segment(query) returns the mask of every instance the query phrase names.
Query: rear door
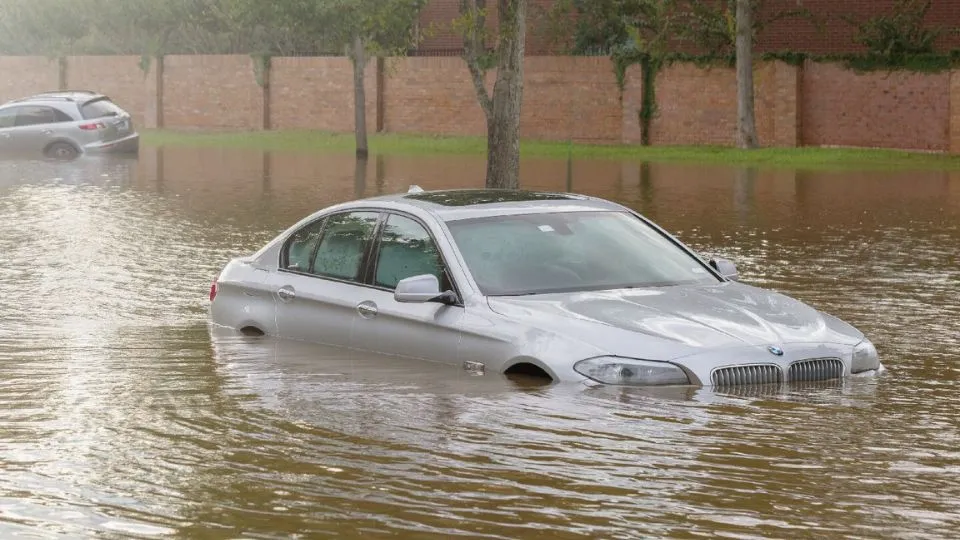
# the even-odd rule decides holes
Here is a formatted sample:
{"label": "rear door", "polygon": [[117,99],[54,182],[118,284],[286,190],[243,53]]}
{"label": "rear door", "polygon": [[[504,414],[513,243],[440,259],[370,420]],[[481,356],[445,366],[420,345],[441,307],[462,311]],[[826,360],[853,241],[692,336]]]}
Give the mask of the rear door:
{"label": "rear door", "polygon": [[14,127],[11,132],[11,142],[15,152],[27,154],[41,154],[48,145],[55,140],[57,125],[63,123],[64,115],[51,107],[38,105],[24,105],[17,107],[17,113]]}
{"label": "rear door", "polygon": [[277,308],[277,332],[281,337],[344,347],[349,346],[352,327],[358,317],[357,306],[362,301],[363,273],[380,214],[377,210],[361,210],[336,213],[306,225],[292,235],[282,250],[279,271],[271,277]]}
{"label": "rear door", "polygon": [[7,155],[6,154],[12,153],[12,129],[14,126],[16,118],[16,109],[12,107],[0,110],[0,153]]}

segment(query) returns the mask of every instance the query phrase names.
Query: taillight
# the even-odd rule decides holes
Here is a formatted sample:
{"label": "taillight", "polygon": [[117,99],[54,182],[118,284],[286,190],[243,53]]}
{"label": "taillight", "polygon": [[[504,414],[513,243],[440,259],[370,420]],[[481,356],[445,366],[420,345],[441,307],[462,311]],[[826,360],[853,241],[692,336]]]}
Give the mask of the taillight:
{"label": "taillight", "polygon": [[209,299],[211,302],[214,301],[218,291],[218,283],[219,275],[212,283],[210,288],[209,295]]}
{"label": "taillight", "polygon": [[97,130],[106,128],[105,124],[101,122],[95,122],[91,123],[83,124],[79,125],[80,130]]}

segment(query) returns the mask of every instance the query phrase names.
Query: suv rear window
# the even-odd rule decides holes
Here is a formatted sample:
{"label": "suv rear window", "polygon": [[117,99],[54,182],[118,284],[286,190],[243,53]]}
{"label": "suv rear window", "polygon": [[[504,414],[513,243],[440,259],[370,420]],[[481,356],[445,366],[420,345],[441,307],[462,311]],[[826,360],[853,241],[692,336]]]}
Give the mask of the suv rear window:
{"label": "suv rear window", "polygon": [[122,109],[107,98],[103,98],[85,103],[81,107],[81,113],[84,119],[94,119],[114,116],[118,116],[125,113]]}

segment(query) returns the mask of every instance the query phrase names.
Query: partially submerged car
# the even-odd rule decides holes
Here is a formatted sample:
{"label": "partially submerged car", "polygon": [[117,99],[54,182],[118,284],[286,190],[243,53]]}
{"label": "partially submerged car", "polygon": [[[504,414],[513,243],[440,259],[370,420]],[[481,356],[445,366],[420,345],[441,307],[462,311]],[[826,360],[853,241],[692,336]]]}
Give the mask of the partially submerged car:
{"label": "partially submerged car", "polygon": [[790,297],[739,282],[735,266],[725,259],[703,259],[669,233],[635,211],[609,201],[575,194],[500,190],[423,191],[415,187],[408,193],[348,202],[323,209],[298,222],[255,253],[229,262],[210,286],[211,322],[250,335],[271,335],[382,354],[457,364],[472,372],[535,375],[558,381],[645,386],[682,385],[717,386],[832,380],[860,374],[876,374],[884,369],[872,343],[856,328]]}
{"label": "partially submerged car", "polygon": [[58,91],[38,94],[0,104],[0,154],[30,157],[45,157],[63,160],[73,159],[83,154],[106,153],[136,154],[139,149],[139,135],[134,128],[130,114],[116,104],[106,95],[90,91]]}

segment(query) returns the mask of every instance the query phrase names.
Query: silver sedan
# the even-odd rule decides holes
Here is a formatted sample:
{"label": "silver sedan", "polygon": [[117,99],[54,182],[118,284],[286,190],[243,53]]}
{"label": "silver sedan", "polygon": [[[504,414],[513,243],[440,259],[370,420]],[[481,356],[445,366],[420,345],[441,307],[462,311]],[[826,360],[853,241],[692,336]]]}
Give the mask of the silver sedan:
{"label": "silver sedan", "polygon": [[776,384],[791,381],[817,381],[880,373],[884,369],[871,341],[849,324],[787,296],[740,283],[733,263],[723,259],[704,260],[666,231],[633,210],[605,200],[575,194],[488,190],[423,191],[414,186],[408,193],[354,201],[329,207],[304,218],[252,255],[229,261],[210,289],[212,323],[249,335],[269,335],[392,356],[454,364],[474,373],[519,374],[543,377],[559,382],[636,386]]}

